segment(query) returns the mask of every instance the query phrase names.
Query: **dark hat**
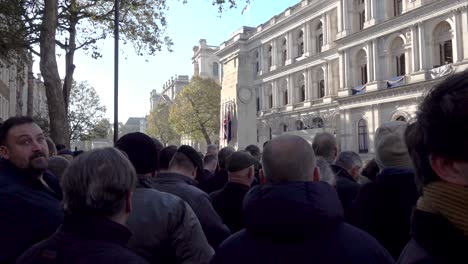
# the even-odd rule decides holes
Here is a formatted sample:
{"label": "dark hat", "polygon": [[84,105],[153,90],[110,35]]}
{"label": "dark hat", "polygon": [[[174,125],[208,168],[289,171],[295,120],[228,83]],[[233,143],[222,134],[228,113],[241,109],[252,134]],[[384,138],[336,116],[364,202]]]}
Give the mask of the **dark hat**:
{"label": "dark hat", "polygon": [[257,161],[249,152],[245,151],[236,151],[227,158],[227,168],[228,172],[236,172],[247,168],[255,164]]}
{"label": "dark hat", "polygon": [[135,133],[130,133],[123,136],[115,143],[115,147],[125,152],[133,165],[135,169],[138,174],[142,174],[153,173],[158,169],[157,166],[158,155],[157,148],[154,142],[150,137],[143,133],[139,132],[133,132]]}
{"label": "dark hat", "polygon": [[178,148],[177,152],[181,153],[187,156],[197,169],[197,175],[202,175],[203,171],[203,162],[200,156],[197,151],[193,148],[187,145],[183,145]]}
{"label": "dark hat", "polygon": [[57,154],[60,155],[70,155],[74,156],[74,153],[69,149],[66,148],[59,150]]}

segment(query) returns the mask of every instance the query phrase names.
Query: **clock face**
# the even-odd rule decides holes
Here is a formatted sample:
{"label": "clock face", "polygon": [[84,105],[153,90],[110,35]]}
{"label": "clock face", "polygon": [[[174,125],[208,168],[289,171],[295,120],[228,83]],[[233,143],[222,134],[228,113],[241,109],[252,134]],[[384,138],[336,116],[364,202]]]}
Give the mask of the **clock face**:
{"label": "clock face", "polygon": [[238,92],[238,94],[239,100],[245,104],[249,103],[251,101],[252,97],[252,91],[250,89],[244,88],[240,88]]}

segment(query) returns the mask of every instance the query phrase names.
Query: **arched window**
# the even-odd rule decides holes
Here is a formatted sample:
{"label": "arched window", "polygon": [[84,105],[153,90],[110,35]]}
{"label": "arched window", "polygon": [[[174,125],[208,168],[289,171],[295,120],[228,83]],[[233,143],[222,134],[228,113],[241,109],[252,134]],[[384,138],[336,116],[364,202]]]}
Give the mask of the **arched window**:
{"label": "arched window", "polygon": [[216,62],[214,62],[212,67],[213,75],[213,76],[217,78],[219,75],[219,64]]}
{"label": "arched window", "polygon": [[355,31],[359,31],[364,29],[365,21],[366,21],[365,4],[365,0],[355,0],[354,3],[355,19],[354,18],[355,23],[354,24]]}
{"label": "arched window", "polygon": [[260,108],[260,98],[258,95],[256,98],[256,107],[258,113],[261,109]]}
{"label": "arched window", "polygon": [[367,121],[364,119],[360,119],[358,123],[358,139],[359,149],[359,153],[368,153],[368,128]]}
{"label": "arched window", "polygon": [[287,132],[288,130],[288,126],[285,124],[283,124],[283,132]]}
{"label": "arched window", "polygon": [[268,50],[267,59],[268,57],[268,69],[269,71],[272,66],[272,59],[273,61],[272,52],[272,45],[269,45]]}
{"label": "arched window", "polygon": [[398,16],[402,14],[403,8],[403,0],[394,0],[394,16]]}
{"label": "arched window", "polygon": [[313,124],[313,127],[316,128],[322,128],[324,127],[324,123],[322,119],[318,117],[317,117],[312,120]]}
{"label": "arched window", "polygon": [[393,76],[402,76],[406,74],[405,55],[405,51],[404,44],[403,40],[399,37],[398,37],[393,40],[391,47],[391,53],[390,51],[391,60],[391,64],[393,67]]}
{"label": "arched window", "polygon": [[396,122],[397,121],[407,122],[406,118],[403,116],[399,116],[396,118]]}
{"label": "arched window", "polygon": [[288,91],[286,88],[283,92],[283,105],[287,105],[288,103]]}
{"label": "arched window", "polygon": [[295,86],[296,84],[295,93],[295,100],[297,100],[297,102],[304,102],[305,100],[305,87],[304,76],[301,72],[301,74],[296,75]]}
{"label": "arched window", "polygon": [[297,120],[295,124],[296,124],[296,129],[299,130],[304,130],[305,128],[304,124],[301,120]]}
{"label": "arched window", "polygon": [[266,95],[266,108],[270,108],[269,109],[273,108],[273,85],[271,84],[270,83],[267,87],[265,95]]}
{"label": "arched window", "polygon": [[268,97],[269,103],[269,107],[272,108],[273,108],[273,95],[270,93]]}
{"label": "arched window", "polygon": [[305,100],[306,95],[305,94],[305,86],[303,83],[300,87],[300,99],[299,97],[300,102],[304,102]]}
{"label": "arched window", "polygon": [[367,65],[367,56],[366,52],[362,49],[357,53],[356,61],[357,65],[357,70],[358,76],[357,81],[358,81],[357,85],[364,85],[368,82]]}
{"label": "arched window", "polygon": [[434,66],[440,66],[453,63],[453,50],[452,41],[453,35],[451,27],[449,23],[444,21],[439,24],[436,27],[433,34],[434,42],[435,47],[434,48],[435,53],[434,54]]}
{"label": "arched window", "polygon": [[281,55],[282,59],[282,66],[285,66],[286,65],[287,55],[287,40],[285,39],[283,39],[282,46],[282,51]]}
{"label": "arched window", "polygon": [[318,70],[317,79],[317,89],[318,89],[317,93],[317,97],[319,98],[323,98],[325,95],[325,86],[324,73],[322,69],[320,69]]}
{"label": "arched window", "polygon": [[297,41],[297,51],[298,57],[302,57],[304,53],[304,34],[302,30],[300,30],[298,34]]}
{"label": "arched window", "polygon": [[321,21],[317,26],[316,31],[316,52],[319,53],[322,51],[323,41],[323,29]]}

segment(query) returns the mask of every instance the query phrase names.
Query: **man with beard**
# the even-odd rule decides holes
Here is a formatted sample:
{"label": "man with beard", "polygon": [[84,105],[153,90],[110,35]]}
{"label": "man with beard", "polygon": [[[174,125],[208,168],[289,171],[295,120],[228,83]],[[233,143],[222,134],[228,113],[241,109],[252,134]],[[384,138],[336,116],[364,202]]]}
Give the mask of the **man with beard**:
{"label": "man with beard", "polygon": [[48,149],[46,139],[40,127],[29,117],[12,117],[5,121],[0,128],[0,154],[2,158],[0,164],[0,263],[13,263],[21,253],[34,244],[52,235],[63,221],[63,213],[60,203],[62,199],[62,192],[57,179],[46,171],[48,164]]}

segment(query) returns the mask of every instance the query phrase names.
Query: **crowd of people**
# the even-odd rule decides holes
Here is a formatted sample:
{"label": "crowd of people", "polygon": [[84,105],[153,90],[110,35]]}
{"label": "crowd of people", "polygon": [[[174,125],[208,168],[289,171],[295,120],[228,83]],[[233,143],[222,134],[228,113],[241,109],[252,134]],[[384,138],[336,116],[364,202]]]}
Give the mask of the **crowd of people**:
{"label": "crowd of people", "polygon": [[270,140],[261,148],[251,144],[243,150],[209,145],[204,155],[189,146],[164,146],[156,139],[139,132],[124,135],[111,147],[92,150],[87,152],[71,151],[62,145],[55,145],[29,116],[10,117],[0,127],[0,263],[210,263],[214,264],[237,263],[370,263],[381,264],[468,263],[468,206],[468,71],[449,77],[430,90],[420,103],[415,120],[408,123],[400,121],[385,122],[373,133],[375,156],[372,160],[362,160],[361,156],[353,151],[339,150],[335,136],[326,132],[317,134],[311,144],[299,136],[283,135]]}

